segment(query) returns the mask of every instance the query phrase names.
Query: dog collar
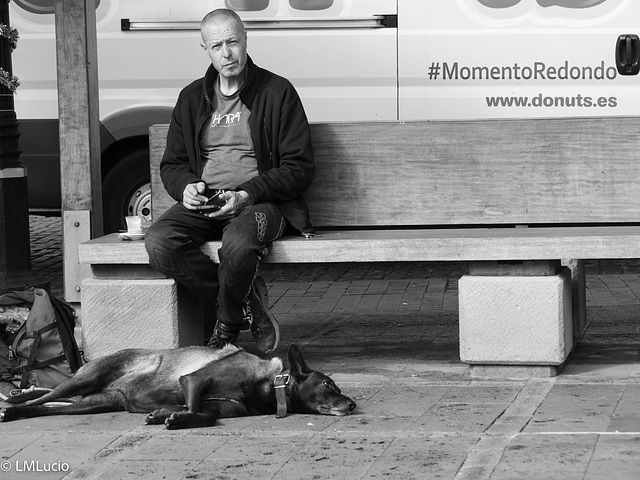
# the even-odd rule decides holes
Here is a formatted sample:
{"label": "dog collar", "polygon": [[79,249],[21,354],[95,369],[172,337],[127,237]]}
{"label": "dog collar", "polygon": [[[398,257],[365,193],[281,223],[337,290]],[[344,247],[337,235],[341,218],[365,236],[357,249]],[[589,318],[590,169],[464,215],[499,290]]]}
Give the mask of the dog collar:
{"label": "dog collar", "polygon": [[287,402],[286,387],[290,380],[290,375],[286,373],[275,375],[274,385],[275,391],[276,396],[277,406],[276,418],[282,418],[286,417],[287,413]]}

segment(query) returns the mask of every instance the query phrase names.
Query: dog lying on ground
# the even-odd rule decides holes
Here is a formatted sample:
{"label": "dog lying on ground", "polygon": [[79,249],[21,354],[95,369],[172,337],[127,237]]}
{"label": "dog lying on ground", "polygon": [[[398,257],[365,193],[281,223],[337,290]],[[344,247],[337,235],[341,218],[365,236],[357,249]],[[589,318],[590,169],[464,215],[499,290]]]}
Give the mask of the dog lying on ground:
{"label": "dog lying on ground", "polygon": [[[286,396],[286,412],[332,415],[347,415],[356,407],[356,403],[342,393],[329,377],[307,366],[298,347],[292,344],[288,351],[289,372],[284,371],[282,359],[262,359],[234,346],[217,349],[206,347],[186,347],[173,350],[155,350],[129,349],[96,359],[81,367],[73,377],[38,398],[30,398],[28,393],[9,398],[8,402],[16,405],[0,410],[0,420],[5,421],[46,415],[87,414],[121,411],[137,413],[150,413],[145,420],[147,424],[164,424],[169,429],[213,426],[217,419],[253,415],[275,414],[277,409],[276,381]],[[44,403],[77,396],[83,397],[69,404],[48,406]]]}

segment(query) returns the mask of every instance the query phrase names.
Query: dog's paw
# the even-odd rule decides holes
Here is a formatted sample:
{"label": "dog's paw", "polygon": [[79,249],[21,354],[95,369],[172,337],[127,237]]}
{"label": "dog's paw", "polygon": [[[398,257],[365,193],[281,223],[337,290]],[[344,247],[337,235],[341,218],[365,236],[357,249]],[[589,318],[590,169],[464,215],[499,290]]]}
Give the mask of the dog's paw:
{"label": "dog's paw", "polygon": [[171,416],[173,412],[163,408],[163,409],[153,411],[153,412],[149,413],[145,420],[145,424],[150,425],[155,425],[164,424],[167,418]]}
{"label": "dog's paw", "polygon": [[186,411],[183,412],[176,412],[166,419],[165,423],[165,427],[170,430],[177,429],[203,427],[214,426],[218,417],[218,412],[197,413]]}
{"label": "dog's paw", "polygon": [[7,422],[15,420],[21,417],[20,416],[16,411],[17,410],[13,407],[6,407],[0,409],[0,422]]}
{"label": "dog's paw", "polygon": [[169,416],[165,419],[164,424],[165,424],[165,428],[170,430],[177,429],[188,428],[188,416],[190,415],[180,412],[174,412]]}

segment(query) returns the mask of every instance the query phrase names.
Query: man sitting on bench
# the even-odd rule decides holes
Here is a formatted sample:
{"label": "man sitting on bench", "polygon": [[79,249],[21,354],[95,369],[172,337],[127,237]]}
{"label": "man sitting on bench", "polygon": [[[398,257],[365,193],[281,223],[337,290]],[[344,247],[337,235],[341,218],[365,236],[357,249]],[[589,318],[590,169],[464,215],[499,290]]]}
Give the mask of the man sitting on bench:
{"label": "man sitting on bench", "polygon": [[[269,244],[283,234],[287,223],[301,232],[312,232],[307,206],[301,196],[314,177],[314,163],[308,121],[298,94],[289,81],[255,65],[247,54],[247,35],[240,17],[233,11],[221,9],[210,12],[201,23],[202,48],[213,63],[202,78],[182,89],[174,109],[167,137],[167,146],[160,165],[160,174],[166,190],[177,202],[153,223],[146,235],[145,244],[152,268],[182,284],[209,305],[217,301],[217,312],[212,308],[213,333],[206,345],[218,348],[235,342],[241,330],[250,329],[260,350],[268,353],[278,348],[279,328],[275,318],[268,308],[266,286],[258,274],[259,260],[269,253]],[[200,244],[217,239],[222,239],[218,265],[199,249]]]}

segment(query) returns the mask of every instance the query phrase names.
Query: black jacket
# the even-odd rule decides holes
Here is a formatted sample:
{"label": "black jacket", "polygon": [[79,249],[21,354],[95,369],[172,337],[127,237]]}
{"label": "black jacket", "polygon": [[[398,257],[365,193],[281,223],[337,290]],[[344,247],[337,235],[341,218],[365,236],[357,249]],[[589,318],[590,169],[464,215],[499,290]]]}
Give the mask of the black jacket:
{"label": "black jacket", "polygon": [[[311,182],[314,175],[314,161],[308,121],[298,94],[289,81],[257,66],[248,58],[246,67],[248,71],[247,80],[240,93],[240,100],[250,109],[249,126],[257,158],[259,175],[238,186],[236,190],[243,190],[250,194],[253,203],[272,202],[279,206],[289,224],[302,232],[312,232],[308,209],[301,195]],[[213,113],[213,84],[217,81],[218,73],[211,65],[204,77],[193,82],[182,90],[174,109],[168,132],[166,149],[160,165],[161,178],[167,191],[176,201],[181,202],[184,189],[188,184],[201,181],[202,167],[199,143],[199,133],[205,121]]]}

